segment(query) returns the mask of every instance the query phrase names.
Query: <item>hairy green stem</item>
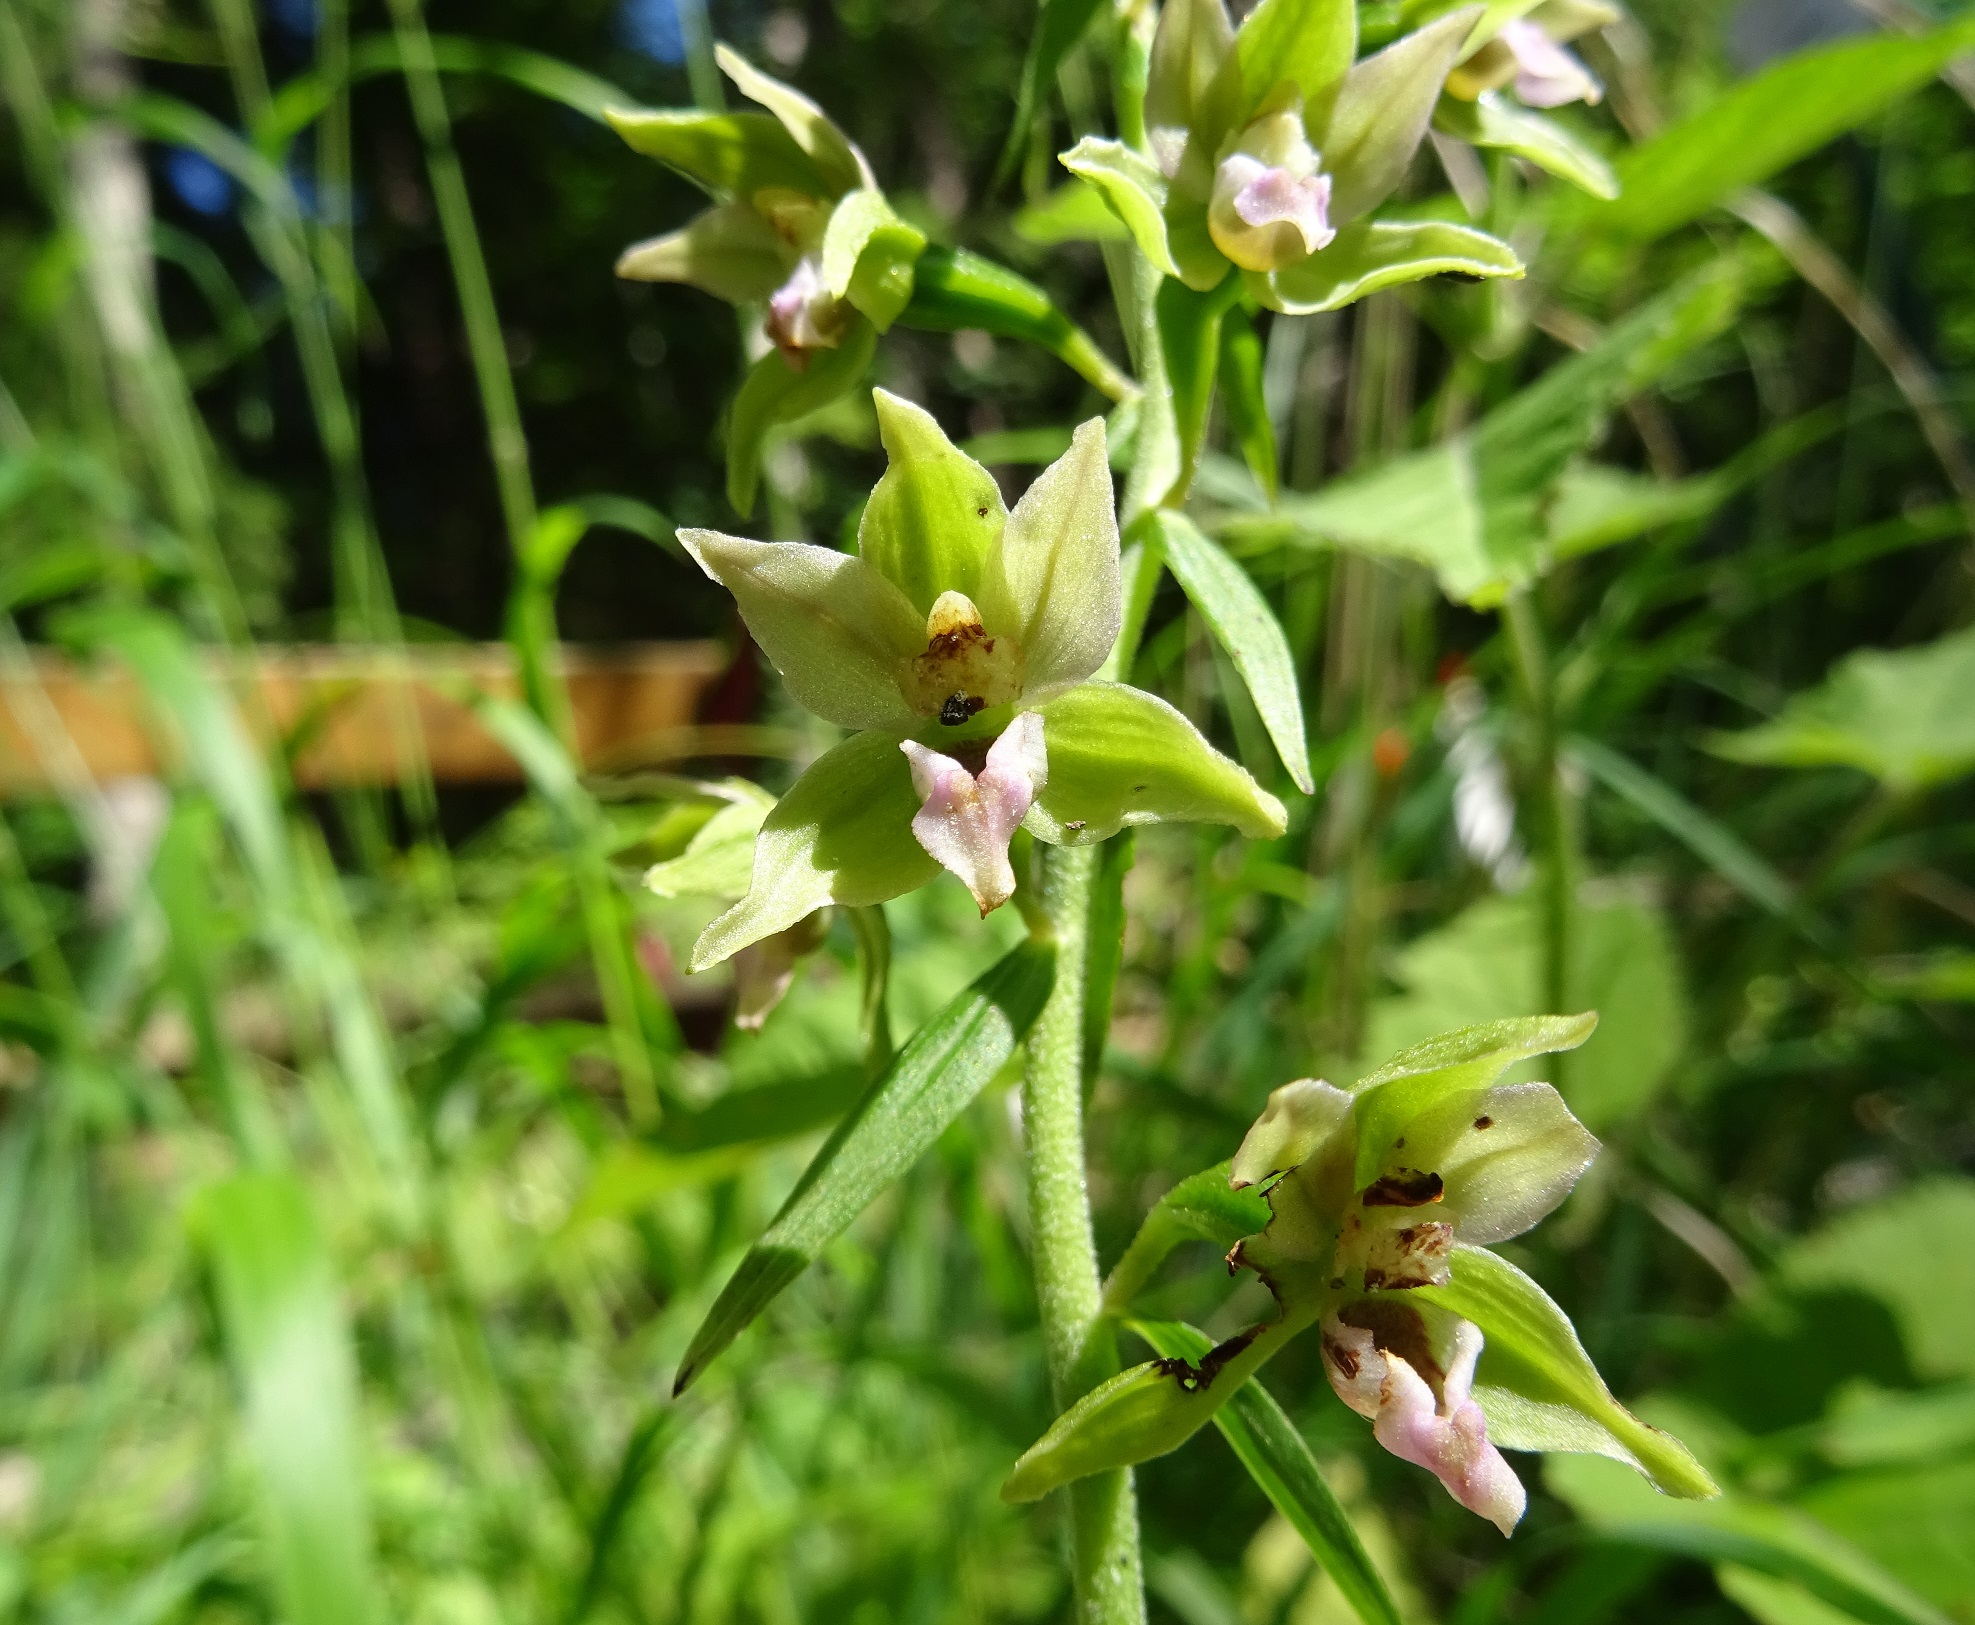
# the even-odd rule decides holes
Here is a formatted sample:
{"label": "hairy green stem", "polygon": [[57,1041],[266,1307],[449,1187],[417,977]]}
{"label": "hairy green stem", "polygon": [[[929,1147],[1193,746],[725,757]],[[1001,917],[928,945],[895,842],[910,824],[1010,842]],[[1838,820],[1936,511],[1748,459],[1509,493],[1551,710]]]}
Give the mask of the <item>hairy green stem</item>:
{"label": "hairy green stem", "polygon": [[[1114,1334],[1102,1315],[1100,1279],[1087,1188],[1083,1111],[1086,988],[1089,957],[1089,916],[1099,858],[1094,848],[1044,849],[1040,865],[1043,912],[1057,952],[1054,985],[1029,1040],[1022,1100],[1033,1258],[1046,1364],[1054,1404],[1062,1411],[1119,1368]],[[1136,1500],[1128,1470],[1091,1476],[1069,1487],[1075,1615],[1078,1625],[1136,1625],[1145,1618]]]}

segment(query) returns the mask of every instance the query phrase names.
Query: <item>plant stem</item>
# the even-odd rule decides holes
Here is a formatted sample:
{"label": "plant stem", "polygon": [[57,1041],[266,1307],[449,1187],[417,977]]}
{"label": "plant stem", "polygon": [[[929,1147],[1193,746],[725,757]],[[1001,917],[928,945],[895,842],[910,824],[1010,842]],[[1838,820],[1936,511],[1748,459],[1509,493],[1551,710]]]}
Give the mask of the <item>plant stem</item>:
{"label": "plant stem", "polygon": [[[1100,1279],[1088,1197],[1083,1119],[1084,1024],[1089,945],[1089,912],[1099,860],[1095,848],[1045,848],[1040,863],[1043,912],[1056,949],[1055,983],[1029,1040],[1023,1089],[1024,1129],[1034,1270],[1051,1396],[1060,1412],[1119,1367],[1114,1336],[1101,1315]],[[1145,1618],[1136,1501],[1128,1470],[1090,1476],[1069,1487],[1075,1618],[1079,1625],[1136,1625]]]}

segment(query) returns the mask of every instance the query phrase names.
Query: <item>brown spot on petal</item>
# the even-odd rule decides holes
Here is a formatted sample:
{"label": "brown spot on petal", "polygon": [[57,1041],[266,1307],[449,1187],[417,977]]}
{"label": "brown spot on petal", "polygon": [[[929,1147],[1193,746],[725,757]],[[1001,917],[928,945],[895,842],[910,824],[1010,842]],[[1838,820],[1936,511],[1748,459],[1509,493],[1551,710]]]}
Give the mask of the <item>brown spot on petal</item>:
{"label": "brown spot on petal", "polygon": [[1381,1352],[1396,1355],[1405,1360],[1439,1395],[1444,1381],[1444,1370],[1434,1355],[1424,1319],[1415,1308],[1401,1301],[1386,1299],[1366,1299],[1340,1310],[1339,1317],[1344,1323],[1371,1332],[1374,1344]]}
{"label": "brown spot on petal", "polygon": [[1493,1126],[1493,1117],[1483,1114],[1475,1119],[1472,1126],[1476,1130],[1487,1130]]}
{"label": "brown spot on petal", "polygon": [[1415,1208],[1440,1202],[1444,1195],[1444,1182],[1437,1172],[1402,1169],[1392,1174],[1381,1177],[1365,1190],[1360,1199],[1366,1208],[1383,1207]]}
{"label": "brown spot on petal", "polygon": [[1260,1327],[1252,1327],[1210,1350],[1201,1360],[1197,1366],[1183,1359],[1175,1358],[1160,1359],[1153,1362],[1160,1374],[1173,1377],[1184,1392],[1192,1393],[1209,1387],[1226,1364],[1238,1356],[1258,1335]]}
{"label": "brown spot on petal", "polygon": [[1347,1381],[1356,1378],[1359,1368],[1359,1361],[1355,1352],[1339,1340],[1325,1337],[1322,1346],[1326,1357]]}

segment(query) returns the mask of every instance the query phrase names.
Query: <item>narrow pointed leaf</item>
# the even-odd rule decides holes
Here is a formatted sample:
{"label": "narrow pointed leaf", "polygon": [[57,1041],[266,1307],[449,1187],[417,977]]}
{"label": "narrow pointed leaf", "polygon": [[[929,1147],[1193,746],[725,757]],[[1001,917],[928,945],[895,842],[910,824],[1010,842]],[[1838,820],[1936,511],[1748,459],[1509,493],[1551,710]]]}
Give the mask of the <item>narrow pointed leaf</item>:
{"label": "narrow pointed leaf", "polygon": [[240,1387],[247,1447],[258,1481],[269,1563],[282,1614],[297,1625],[358,1625],[380,1619],[370,1524],[363,1483],[355,1359],[329,1255],[302,1185],[287,1172],[245,1173],[202,1191],[189,1219],[211,1265],[230,1364]]}
{"label": "narrow pointed leaf", "polygon": [[820,170],[775,118],[760,112],[634,111],[612,109],[605,114],[610,124],[633,150],[664,163],[719,197],[747,201],[764,188],[781,188],[820,198],[827,189]]}
{"label": "narrow pointed leaf", "polygon": [[1559,120],[1514,105],[1496,93],[1487,93],[1474,102],[1443,95],[1433,115],[1434,128],[1477,147],[1505,151],[1523,158],[1594,197],[1609,200],[1619,196],[1619,181],[1610,164]]}
{"label": "narrow pointed leaf", "polygon": [[[858,556],[898,587],[923,619],[943,592],[954,591],[979,601],[986,563],[1008,520],[998,485],[987,470],[952,444],[929,412],[882,389],[874,392],[879,430],[889,464],[865,506],[858,528]],[[926,643],[922,620],[912,653],[922,652]]]}
{"label": "narrow pointed leaf", "polygon": [[1282,804],[1233,761],[1213,749],[1185,716],[1158,698],[1124,685],[1090,682],[1042,706],[1050,775],[1025,823],[1032,833],[1055,844],[1091,844],[1127,826],[1159,822],[1209,822],[1230,824],[1253,839],[1273,839],[1287,827]]}
{"label": "narrow pointed leaf", "polygon": [[1440,18],[1354,66],[1344,80],[1326,123],[1313,127],[1312,138],[1335,182],[1330,209],[1331,223],[1341,226],[1355,221],[1389,197],[1397,187],[1423,138],[1443,85],[1482,9],[1475,5]]}
{"label": "narrow pointed leaf", "polygon": [[[1259,1381],[1249,1380],[1213,1418],[1238,1459],[1270,1501],[1300,1535],[1320,1568],[1332,1579],[1364,1625],[1399,1625],[1400,1612],[1343,1508],[1323,1478],[1310,1447],[1285,1412]],[[1170,1322],[1132,1322],[1132,1326],[1160,1356],[1198,1362],[1211,1348],[1211,1339],[1192,1326]]]}
{"label": "narrow pointed leaf", "polygon": [[772,1224],[744,1259],[696,1333],[675,1381],[675,1393],[682,1390],[884,1190],[925,1152],[1013,1055],[1047,999],[1053,975],[1053,954],[1044,947],[1025,942],[949,1003],[914,1035],[812,1161]]}
{"label": "narrow pointed leaf", "polygon": [[850,392],[861,381],[876,351],[876,332],[867,321],[855,320],[837,348],[810,352],[805,370],[796,370],[778,351],[772,350],[755,362],[742,384],[731,411],[728,438],[728,497],[736,511],[745,516],[753,511],[767,438],[772,429],[813,412]]}
{"label": "narrow pointed leaf", "polygon": [[1213,292],[1197,293],[1175,277],[1161,281],[1156,297],[1156,315],[1167,363],[1181,453],[1182,480],[1190,478],[1206,436],[1221,354],[1220,337],[1224,315],[1241,290],[1241,282],[1229,275]]}
{"label": "narrow pointed leaf", "polygon": [[1162,509],[1160,516],[1166,563],[1236,666],[1291,778],[1305,795],[1314,793],[1302,704],[1288,640],[1268,603],[1240,565],[1182,514]]}
{"label": "narrow pointed leaf", "polygon": [[1505,1260],[1480,1248],[1456,1247],[1449,1284],[1413,1288],[1420,1300],[1450,1311],[1478,1325],[1486,1340],[1473,1391],[1488,1420],[1490,1437],[1503,1448],[1606,1455],[1637,1469],[1665,1496],[1704,1500],[1721,1493],[1707,1471],[1677,1439],[1644,1423],[1613,1398],[1564,1313],[1533,1280]]}
{"label": "narrow pointed leaf", "polygon": [[1474,228],[1438,221],[1392,222],[1369,220],[1343,230],[1328,247],[1287,269],[1269,273],[1244,272],[1249,288],[1263,304],[1290,314],[1310,314],[1339,309],[1380,290],[1447,273],[1479,278],[1521,278],[1526,268],[1508,244]]}
{"label": "narrow pointed leaf", "polygon": [[1235,305],[1223,317],[1221,335],[1221,387],[1229,429],[1245,461],[1272,505],[1279,495],[1279,449],[1264,395],[1264,350],[1247,310]]}
{"label": "narrow pointed leaf", "polygon": [[744,95],[768,108],[820,173],[829,195],[836,196],[862,187],[875,189],[876,181],[861,153],[810,98],[757,69],[729,47],[719,44],[715,49],[717,63]]}
{"label": "narrow pointed leaf", "polygon": [[1033,31],[1018,86],[1016,108],[1009,135],[997,165],[993,186],[998,190],[1014,172],[1046,94],[1066,56],[1080,40],[1101,7],[1101,0],[1045,0]]}
{"label": "narrow pointed leaf", "polygon": [[1225,1161],[1179,1182],[1152,1207],[1128,1248],[1106,1279],[1103,1296],[1104,1313],[1123,1316],[1164,1260],[1177,1247],[1186,1241],[1205,1241],[1224,1251],[1266,1227],[1273,1215],[1265,1198],[1252,1189],[1235,1190],[1230,1184],[1230,1164]]}
{"label": "narrow pointed leaf", "polygon": [[1121,220],[1148,259],[1167,276],[1180,275],[1169,246],[1165,213],[1168,191],[1167,181],[1150,160],[1117,141],[1087,136],[1060,159],[1065,167],[1097,190]]}

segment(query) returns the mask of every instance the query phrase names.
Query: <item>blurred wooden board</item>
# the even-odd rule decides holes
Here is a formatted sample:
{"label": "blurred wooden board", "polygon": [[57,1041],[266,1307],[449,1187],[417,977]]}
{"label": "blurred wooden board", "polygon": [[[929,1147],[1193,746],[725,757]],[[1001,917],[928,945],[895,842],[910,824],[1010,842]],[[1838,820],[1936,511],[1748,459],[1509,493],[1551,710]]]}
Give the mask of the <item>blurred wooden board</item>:
{"label": "blurred wooden board", "polygon": [[[483,726],[464,698],[468,691],[518,701],[520,685],[513,651],[505,644],[411,646],[400,652],[338,645],[265,647],[238,656],[217,652],[208,657],[208,671],[233,689],[243,718],[274,746],[293,751],[294,781],[303,788],[392,783],[403,776],[408,723],[416,728],[435,780],[442,783],[513,783],[524,776],[517,761]],[[172,746],[129,671],[115,664],[86,667],[59,655],[36,650],[31,657],[32,674],[0,680],[0,794],[36,793],[79,771],[98,780],[168,772]],[[568,689],[579,757],[585,766],[641,754],[639,746],[690,731],[702,696],[726,667],[726,655],[712,642],[667,642],[593,648],[562,645],[558,663]]]}

